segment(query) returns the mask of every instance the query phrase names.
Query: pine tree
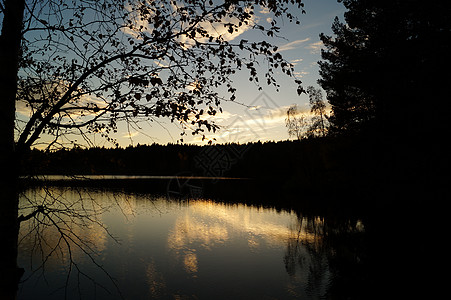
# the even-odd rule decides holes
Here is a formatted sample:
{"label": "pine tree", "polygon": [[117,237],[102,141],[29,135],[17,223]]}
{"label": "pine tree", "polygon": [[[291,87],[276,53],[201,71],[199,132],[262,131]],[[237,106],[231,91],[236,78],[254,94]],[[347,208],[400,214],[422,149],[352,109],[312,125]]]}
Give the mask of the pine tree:
{"label": "pine tree", "polygon": [[326,90],[328,99],[332,107],[331,130],[336,133],[365,131],[370,128],[387,133],[398,135],[424,134],[427,130],[424,122],[437,129],[444,124],[444,119],[436,115],[432,116],[428,115],[425,108],[443,104],[446,96],[446,74],[449,69],[449,61],[446,57],[451,49],[451,25],[446,20],[451,14],[449,1],[394,0],[390,1],[362,0],[342,0],[348,10],[345,14],[345,23],[340,22],[336,17],[332,27],[334,36],[320,35],[321,39],[325,46],[320,64],[320,85]]}

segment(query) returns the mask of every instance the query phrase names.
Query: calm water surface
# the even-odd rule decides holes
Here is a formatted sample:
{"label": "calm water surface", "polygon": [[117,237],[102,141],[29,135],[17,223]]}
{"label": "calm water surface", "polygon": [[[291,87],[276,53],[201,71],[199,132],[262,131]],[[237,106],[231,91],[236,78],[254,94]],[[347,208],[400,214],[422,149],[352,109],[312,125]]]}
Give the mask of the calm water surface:
{"label": "calm water surface", "polygon": [[[298,213],[241,204],[224,204],[205,199],[182,201],[169,200],[165,197],[75,188],[37,188],[27,190],[20,199],[23,214],[33,205],[52,204],[53,210],[40,215],[37,220],[27,222],[21,227],[18,264],[27,270],[19,287],[18,299],[140,299],[318,299],[329,293],[335,277],[329,262],[335,252],[325,241],[326,219],[319,217],[304,217]],[[346,230],[358,233],[365,231],[361,221],[351,221]]]}

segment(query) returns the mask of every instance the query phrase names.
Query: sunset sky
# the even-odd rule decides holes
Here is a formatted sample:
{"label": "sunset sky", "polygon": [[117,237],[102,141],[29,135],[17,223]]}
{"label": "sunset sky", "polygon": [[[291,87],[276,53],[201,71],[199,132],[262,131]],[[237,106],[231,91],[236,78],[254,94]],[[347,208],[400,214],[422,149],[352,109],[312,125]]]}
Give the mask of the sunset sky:
{"label": "sunset sky", "polygon": [[[263,91],[259,91],[256,85],[248,80],[248,72],[244,70],[235,75],[234,81],[237,92],[236,103],[223,102],[223,113],[218,113],[214,118],[217,124],[221,126],[220,132],[205,134],[209,139],[216,138],[216,143],[237,142],[243,143],[251,141],[284,140],[289,138],[284,121],[287,107],[295,103],[302,109],[309,110],[307,95],[297,96],[296,85],[291,78],[283,74],[277,77],[281,86],[280,91],[276,92],[274,87],[262,85]],[[300,16],[301,25],[292,24],[288,22],[280,23],[281,29],[280,35],[286,39],[276,38],[268,41],[278,46],[282,55],[295,66],[295,75],[302,80],[304,87],[311,85],[318,87],[316,82],[319,77],[317,61],[321,60],[320,51],[322,44],[319,39],[319,33],[331,34],[331,27],[334,17],[338,16],[342,20],[345,8],[335,0],[304,0],[306,14],[302,15],[296,11],[292,13]],[[120,128],[117,137],[118,141],[123,147],[129,144],[170,143],[176,143],[180,138],[181,129],[177,126],[164,119],[159,119],[158,122],[146,123],[141,124],[141,129],[124,126]],[[237,39],[259,40],[268,38],[253,31],[246,31],[233,38]],[[256,13],[259,22],[270,22],[273,16],[260,8]],[[192,136],[189,132],[183,139],[185,143],[202,143],[202,136]]]}
{"label": "sunset sky", "polygon": [[[267,86],[263,76],[265,66],[261,66],[261,79],[263,91],[259,91],[255,83],[249,80],[249,70],[243,70],[234,75],[233,79],[236,90],[236,102],[222,102],[223,112],[216,115],[212,119],[221,129],[214,133],[206,133],[206,140],[202,142],[202,135],[193,136],[188,129],[186,136],[180,137],[182,130],[179,123],[172,123],[166,118],[158,118],[151,122],[145,121],[135,124],[119,124],[117,133],[111,135],[123,148],[129,145],[158,143],[159,144],[176,143],[182,138],[185,143],[205,144],[209,140],[213,140],[217,143],[238,142],[243,143],[254,141],[274,141],[285,140],[289,138],[285,124],[286,109],[293,104],[297,104],[301,111],[308,112],[308,97],[304,94],[298,97],[297,88],[294,79],[283,74],[275,73],[276,78],[281,87],[278,93],[273,86]],[[342,4],[334,0],[304,0],[306,14],[302,14],[298,9],[292,11],[291,14],[298,16],[301,24],[297,25],[286,20],[279,20],[278,25],[281,29],[278,37],[270,38],[261,32],[250,30],[251,26],[245,27],[240,31],[231,35],[227,33],[226,40],[233,40],[266,41],[277,46],[283,57],[294,65],[296,79],[302,80],[304,89],[310,85],[318,87],[316,82],[319,78],[317,62],[321,59],[320,53],[322,45],[319,39],[319,33],[331,34],[331,26],[335,15],[342,19],[345,10]],[[267,10],[256,7],[254,21],[259,24],[268,25],[274,16]],[[89,137],[92,146],[100,146],[110,147],[114,146],[111,142],[107,142],[104,137],[93,135]],[[43,134],[40,140],[34,145],[39,148],[45,148],[49,141]],[[84,137],[72,135],[69,139],[79,144],[84,144]],[[17,112],[21,115],[21,108],[17,107]],[[218,32],[218,27],[213,29]],[[165,62],[153,62],[156,64]]]}

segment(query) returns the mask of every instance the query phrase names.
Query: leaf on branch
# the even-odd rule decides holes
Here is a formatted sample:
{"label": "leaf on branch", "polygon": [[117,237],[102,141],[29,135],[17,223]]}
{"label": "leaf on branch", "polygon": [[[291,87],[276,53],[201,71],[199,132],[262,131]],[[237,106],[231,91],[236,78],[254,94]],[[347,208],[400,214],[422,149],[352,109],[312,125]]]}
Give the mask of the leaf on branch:
{"label": "leaf on branch", "polygon": [[300,95],[306,91],[301,87],[298,87],[297,90],[298,95]]}
{"label": "leaf on branch", "polygon": [[149,85],[149,81],[138,77],[130,77],[128,81],[130,85],[141,86],[145,87]]}
{"label": "leaf on branch", "polygon": [[163,83],[161,79],[157,77],[153,77],[150,79],[150,83],[154,86],[158,84],[158,85],[162,85]]}

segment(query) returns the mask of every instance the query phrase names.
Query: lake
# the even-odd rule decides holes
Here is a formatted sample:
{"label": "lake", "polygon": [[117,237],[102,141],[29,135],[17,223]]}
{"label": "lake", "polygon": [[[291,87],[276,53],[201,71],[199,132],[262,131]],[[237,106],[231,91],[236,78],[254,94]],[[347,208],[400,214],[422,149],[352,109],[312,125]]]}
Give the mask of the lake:
{"label": "lake", "polygon": [[32,206],[49,206],[36,218],[23,223],[20,230],[18,265],[26,270],[19,287],[18,299],[246,299],[316,299],[335,296],[346,296],[352,288],[360,284],[360,263],[363,258],[360,242],[365,233],[365,223],[358,218],[332,219],[319,215],[286,209],[246,204],[244,199],[230,203],[191,194],[185,198],[169,198],[165,195],[125,192],[119,189],[101,189],[89,187],[36,187],[25,190],[20,199],[21,214],[32,212]]}

